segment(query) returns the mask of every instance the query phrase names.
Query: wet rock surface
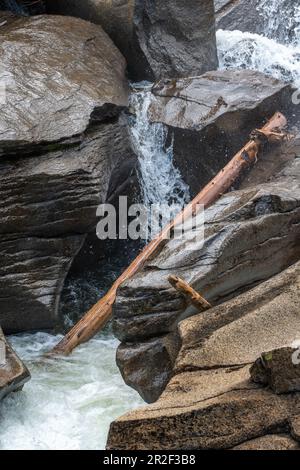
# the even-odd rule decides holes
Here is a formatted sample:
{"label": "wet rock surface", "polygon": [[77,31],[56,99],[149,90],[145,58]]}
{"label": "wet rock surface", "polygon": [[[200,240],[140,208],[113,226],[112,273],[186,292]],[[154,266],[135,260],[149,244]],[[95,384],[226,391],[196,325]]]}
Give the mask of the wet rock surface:
{"label": "wet rock surface", "polygon": [[33,152],[33,146],[49,149],[53,143],[61,144],[68,142],[80,141],[81,134],[85,132],[91,124],[118,116],[121,109],[127,106],[128,92],[125,76],[125,60],[101,27],[75,18],[64,17],[38,16],[36,17],[22,17],[2,25],[0,29],[1,46],[0,57],[2,66],[0,79],[5,83],[6,93],[1,107],[0,128],[0,155],[20,151]]}
{"label": "wet rock surface", "polygon": [[257,9],[261,3],[261,0],[215,0],[216,24],[217,29],[233,30],[237,30],[261,34],[265,31],[266,22],[262,14],[259,14]]}
{"label": "wet rock surface", "polygon": [[[129,345],[125,343],[118,348],[117,355],[117,362],[125,382],[130,386],[137,390],[142,397],[147,402],[152,402],[154,397],[159,397],[165,385],[168,381],[170,377],[170,371],[173,369],[179,348],[179,338],[174,339],[174,335],[164,335],[162,337],[140,343]],[[149,370],[153,371],[149,375]]]}
{"label": "wet rock surface", "polygon": [[[114,311],[114,331],[123,344],[118,353],[118,363],[126,382],[138,389],[141,394],[155,401],[163,390],[172,373],[172,368],[167,375],[166,369],[148,367],[148,360],[142,361],[144,343],[154,345],[162,342],[162,336],[174,332],[174,349],[178,348],[176,328],[179,321],[196,313],[195,308],[185,305],[182,297],[168,285],[167,277],[174,273],[189,283],[214,305],[221,303],[275,275],[299,259],[300,209],[299,174],[300,170],[297,145],[295,141],[292,146],[280,153],[289,153],[291,159],[269,183],[258,185],[254,184],[224,196],[214,205],[206,211],[205,242],[177,240],[170,241],[156,258],[145,266],[144,270],[125,283],[119,290]],[[187,365],[204,364],[209,367],[253,362],[262,351],[283,346],[282,340],[293,341],[295,332],[299,330],[297,286],[292,293],[287,289],[281,296],[276,295],[280,304],[272,306],[264,322],[255,329],[255,338],[251,336],[243,323],[233,322],[223,329],[221,320],[214,323],[213,311],[204,315],[201,329],[204,335],[217,329],[203,349],[195,353]],[[235,309],[231,303],[216,307],[214,311],[228,312],[230,319],[235,315],[243,315],[251,306],[255,318],[256,295],[250,302],[251,298],[241,297],[242,306],[237,303]],[[234,340],[236,333],[244,331],[240,350]],[[285,301],[293,305],[289,321],[285,323],[287,317]],[[170,355],[166,350],[167,356],[163,364],[172,363],[174,352]],[[287,285],[292,282],[296,274],[287,274]],[[134,368],[134,354],[138,357],[137,364],[144,364]],[[278,280],[280,288],[284,290],[285,280]],[[131,367],[127,368],[127,356],[131,358]],[[151,381],[156,384],[152,391],[148,387]],[[274,290],[270,287],[272,294],[267,296],[271,303]],[[281,320],[284,324],[283,329],[277,326]],[[261,290],[257,294],[267,297]],[[231,337],[232,346],[227,345]]]}
{"label": "wet rock surface", "polygon": [[6,10],[10,10],[16,14],[25,15],[36,15],[45,13],[46,6],[44,0],[37,0],[33,1],[29,0],[0,0],[0,9]]}
{"label": "wet rock surface", "polygon": [[90,232],[95,233],[97,207],[109,197],[115,196],[120,186],[124,188],[136,161],[130,146],[126,125],[120,114],[127,105],[128,93],[125,71],[125,61],[101,27],[76,18],[45,16],[26,18],[8,17],[8,21],[0,29],[0,36],[2,40],[1,61],[5,66],[6,102],[1,104],[0,133],[1,222],[0,227],[1,276],[0,297],[0,321],[5,333],[36,329],[51,328],[57,324],[60,295],[68,271]]}
{"label": "wet rock surface", "polygon": [[1,352],[0,371],[0,400],[10,393],[17,390],[21,389],[26,382],[30,379],[30,374],[28,370],[7,342],[1,328],[0,329],[0,348]]}
{"label": "wet rock surface", "polygon": [[[89,232],[94,232],[97,221],[96,212],[98,205],[106,200],[111,175],[115,174],[126,179],[126,174],[120,163],[131,156],[126,129],[117,121],[100,125],[86,135],[82,143],[76,147],[36,156],[2,158],[0,167],[1,187],[1,201],[0,248],[2,259],[0,270],[1,275],[0,298],[0,319],[5,332],[13,332],[54,327],[58,320],[58,305],[65,278],[77,253],[83,245]],[[88,260],[82,260],[81,269]]]}
{"label": "wet rock surface", "polygon": [[84,2],[77,0],[53,0],[48,2],[49,12],[69,14],[82,17],[96,23],[100,23],[126,57],[129,67],[129,73],[134,80],[152,80],[164,77],[173,77],[198,75],[208,70],[216,70],[218,63],[216,47],[214,10],[213,0],[196,0],[192,2],[183,2],[179,0],[122,0],[117,2],[104,0],[88,0]]}
{"label": "wet rock surface", "polygon": [[154,85],[153,90],[154,99],[149,111],[149,121],[163,123],[169,128],[170,140],[174,141],[174,163],[179,169],[185,181],[189,184],[192,194],[197,194],[200,188],[210,181],[216,174],[246,142],[252,129],[279,110],[285,110],[286,103],[290,102],[291,86],[287,84],[256,71],[242,70],[208,72],[200,77],[196,77],[176,80],[163,80]]}
{"label": "wet rock surface", "polygon": [[133,49],[140,50],[141,64],[134,64],[133,71],[137,79],[159,79],[165,77],[183,77],[199,75],[207,71],[216,69],[218,65],[215,37],[214,5],[212,0],[197,0],[192,2],[183,2],[179,0],[166,0],[162,2],[158,0],[136,0],[134,23],[135,28]]}

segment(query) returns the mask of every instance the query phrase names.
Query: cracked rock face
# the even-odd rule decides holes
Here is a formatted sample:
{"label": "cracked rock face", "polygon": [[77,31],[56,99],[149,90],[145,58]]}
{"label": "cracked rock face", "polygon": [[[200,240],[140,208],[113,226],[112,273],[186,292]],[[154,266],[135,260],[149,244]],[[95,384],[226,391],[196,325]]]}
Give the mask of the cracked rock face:
{"label": "cracked rock face", "polygon": [[48,8],[50,12],[75,15],[101,24],[125,56],[127,60],[131,77],[135,80],[153,80],[165,77],[174,77],[198,75],[208,70],[213,70],[217,68],[218,64],[216,44],[214,10],[214,0],[195,0],[191,2],[184,2],[180,0],[84,0],[48,0]]}
{"label": "cracked rock face", "polygon": [[194,394],[186,400],[184,390],[182,391],[179,383],[186,384],[190,376],[176,376],[169,385],[174,387],[176,379],[177,392],[173,392],[173,401],[169,402],[163,395],[160,400],[154,404],[127,414],[112,423],[110,429],[107,445],[107,450],[146,450],[150,448],[154,450],[197,449],[201,450],[218,449],[229,449],[245,442],[273,433],[279,434],[285,432],[289,427],[289,419],[295,415],[299,414],[300,404],[299,394],[275,396],[268,390],[256,389],[250,386],[248,380],[242,382],[239,374],[226,370],[223,374],[229,374],[228,385],[221,390],[215,390],[212,386],[209,398],[201,399],[201,391],[205,384],[207,379],[198,374],[197,383],[193,382],[192,386]]}
{"label": "cracked rock face", "polygon": [[297,427],[300,405],[300,393],[276,395],[268,388],[264,388],[250,380],[250,367],[258,352],[265,348],[279,347],[291,343],[299,337],[300,327],[299,303],[300,299],[300,261],[273,278],[242,294],[212,309],[181,322],[179,328],[181,347],[174,369],[172,377],[163,393],[157,402],[127,414],[112,423],[108,439],[108,449],[132,450],[141,449],[227,449],[237,446],[237,450],[247,448],[291,449],[298,448],[298,444],[287,433],[291,431],[294,439],[298,436]]}
{"label": "cracked rock face", "polygon": [[[172,369],[180,344],[177,333],[177,323],[184,318],[195,315],[196,309],[185,305],[182,297],[168,284],[167,277],[174,273],[188,282],[214,306],[270,278],[298,260],[300,253],[300,193],[299,182],[300,161],[294,152],[300,151],[294,142],[290,152],[291,161],[269,183],[249,185],[239,191],[235,191],[223,196],[220,200],[206,211],[204,246],[198,241],[171,240],[154,260],[150,261],[141,272],[128,281],[119,289],[114,312],[114,330],[122,344],[118,351],[117,360],[125,381],[136,389],[148,401],[155,401],[164,389],[172,373]],[[225,304],[197,318],[203,324],[196,332],[195,341],[200,342],[200,351],[190,346],[190,340],[185,342],[190,350],[191,360],[187,362],[186,367],[193,367],[203,365],[207,367],[222,366],[253,362],[262,351],[282,346],[281,341],[293,341],[295,332],[300,331],[297,290],[298,279],[293,293],[285,286],[295,278],[299,268],[293,273],[288,274],[288,283],[282,279],[279,283],[281,298],[277,295],[277,301],[281,300],[282,316],[278,312],[270,299],[269,315],[264,320],[256,313],[254,300],[234,304]],[[151,364],[151,351],[163,346],[165,339],[169,347],[164,346],[164,360],[157,362],[154,368]],[[253,311],[246,320],[238,320],[236,315],[243,315],[252,305]],[[200,340],[198,330],[210,338],[203,345]],[[222,311],[231,319],[226,329]],[[255,331],[253,339],[245,327],[245,321],[249,321],[249,331]],[[250,325],[252,316],[257,325],[255,329]],[[236,335],[240,335],[240,344],[235,342]],[[214,312],[221,312],[217,316],[215,321]],[[292,314],[287,321],[287,312]],[[277,323],[282,320],[282,329]],[[287,301],[291,309],[285,307]],[[230,338],[234,343],[228,345]],[[265,297],[264,290],[260,294]],[[262,289],[267,289],[267,283]]]}
{"label": "cracked rock face", "polygon": [[[7,342],[1,328],[0,329],[0,345],[1,351],[0,374],[0,400],[10,393],[18,390],[22,388],[25,383],[30,380],[30,374],[28,370]],[[3,349],[5,352],[4,359],[2,362],[2,353]]]}
{"label": "cracked rock face", "polygon": [[90,232],[95,233],[97,206],[106,200],[108,193],[117,193],[118,187],[125,184],[135,160],[131,150],[125,124],[120,116],[120,111],[127,105],[127,84],[125,76],[125,61],[101,27],[75,18],[44,16],[27,18],[10,17],[5,25],[0,27],[0,35],[2,43],[0,54],[7,82],[7,102],[1,105],[0,128],[0,188],[1,196],[0,251],[1,255],[0,276],[0,323],[6,333],[37,329],[52,328],[57,322],[59,300],[64,281],[72,263]]}
{"label": "cracked rock face", "polygon": [[150,121],[163,123],[168,127],[170,139],[174,142],[174,163],[179,168],[184,180],[189,184],[192,194],[197,194],[202,186],[208,183],[215,175],[233,156],[246,142],[252,129],[279,110],[285,110],[286,103],[290,103],[291,86],[276,79],[266,76],[260,72],[247,70],[211,71],[199,77],[187,78],[161,81],[154,86],[152,91],[154,96],[149,112]]}

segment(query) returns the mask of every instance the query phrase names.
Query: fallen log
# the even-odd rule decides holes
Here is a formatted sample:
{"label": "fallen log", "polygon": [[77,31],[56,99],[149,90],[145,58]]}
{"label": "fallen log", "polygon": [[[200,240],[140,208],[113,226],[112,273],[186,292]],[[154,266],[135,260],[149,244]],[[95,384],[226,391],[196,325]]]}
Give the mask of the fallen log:
{"label": "fallen log", "polygon": [[201,205],[207,207],[212,204],[231,188],[234,182],[238,179],[245,169],[250,167],[257,159],[258,153],[266,142],[275,143],[279,143],[286,139],[287,134],[280,131],[287,126],[287,121],[284,115],[280,113],[276,113],[267,123],[262,129],[253,131],[249,141],[216,176],[212,181],[205,186],[192,202],[187,205],[175,218],[172,222],[165,227],[143,250],[123,273],[114,283],[106,295],[95,305],[86,314],[70,331],[52,351],[50,354],[68,355],[79,345],[91,339],[96,333],[100,331],[111,317],[113,305],[115,301],[117,290],[123,282],[129,279],[136,273],[143,268],[146,262],[155,256],[163,247],[175,227],[182,224],[184,220],[188,220],[191,216],[195,216]]}
{"label": "fallen log", "polygon": [[202,296],[196,291],[185,281],[177,276],[172,275],[167,278],[172,287],[182,294],[186,298],[187,302],[192,304],[194,306],[201,312],[212,308],[212,305]]}

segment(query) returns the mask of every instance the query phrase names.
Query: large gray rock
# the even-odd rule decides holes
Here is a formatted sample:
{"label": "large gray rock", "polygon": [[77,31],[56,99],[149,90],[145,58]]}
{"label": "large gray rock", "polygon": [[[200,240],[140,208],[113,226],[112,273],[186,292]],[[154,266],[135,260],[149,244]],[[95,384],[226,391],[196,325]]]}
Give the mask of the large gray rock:
{"label": "large gray rock", "polygon": [[[160,338],[146,339],[144,341],[130,344],[126,343],[120,346],[117,353],[117,362],[124,380],[128,385],[137,390],[146,402],[152,402],[159,397],[163,389],[169,380],[172,369],[173,370],[179,347],[179,339],[175,341],[174,335],[164,335]],[[135,327],[138,336],[138,331],[142,331],[143,327],[138,321]]]}
{"label": "large gray rock", "polygon": [[250,366],[262,349],[282,346],[293,343],[299,337],[300,323],[299,301],[300,263],[299,261],[282,273],[250,290],[210,310],[187,319],[179,324],[179,329],[181,348],[170,380],[165,390],[157,402],[127,414],[112,423],[108,439],[108,449],[136,450],[141,449],[228,449],[242,444],[244,448],[254,449],[267,448],[298,448],[297,443],[287,436],[268,436],[272,434],[288,433],[292,426],[293,437],[297,436],[297,424],[294,418],[299,415],[300,403],[300,393],[276,395],[268,388],[264,388],[250,380]]}
{"label": "large gray rock", "polygon": [[209,70],[215,70],[218,65],[215,30],[214,9],[213,0],[196,0],[192,2],[183,2],[179,0],[136,0],[136,4],[134,20],[134,47],[141,52],[141,56],[145,65],[145,71],[138,63],[132,67],[137,78],[158,79],[165,77],[185,77],[199,75]]}
{"label": "large gray rock", "polygon": [[285,109],[286,104],[290,102],[291,87],[287,84],[256,71],[244,70],[232,70],[209,72],[199,77],[174,80],[163,80],[154,86],[152,91],[154,96],[149,111],[149,121],[163,123],[169,128],[170,139],[174,139],[174,164],[179,168],[184,180],[188,183],[193,194],[198,193],[199,189],[211,179],[246,142],[252,129],[256,127],[267,117],[271,117],[276,111]]}
{"label": "large gray rock", "polygon": [[118,48],[128,57],[133,31],[133,17],[135,0],[60,0],[46,0],[47,11],[51,13],[68,15],[82,18],[88,21],[101,25],[105,31],[112,39]]}
{"label": "large gray rock", "polygon": [[[163,342],[163,335],[167,335],[170,345],[170,333],[175,332],[173,342],[175,351],[179,344],[176,332],[177,321],[197,313],[194,308],[186,306],[178,293],[169,286],[167,276],[175,273],[189,283],[215,305],[271,277],[299,259],[300,251],[299,241],[300,229],[300,189],[299,184],[300,160],[293,155],[300,150],[295,143],[288,151],[292,160],[271,182],[260,185],[251,184],[243,190],[232,192],[224,196],[213,206],[206,211],[205,234],[204,246],[198,241],[171,240],[156,258],[147,264],[144,269],[119,289],[114,312],[114,328],[116,334],[123,344],[118,351],[117,358],[126,382],[138,390],[141,395],[149,401],[155,401],[163,390],[173,371],[166,364],[174,362],[174,349],[164,350],[168,356],[153,368],[149,359],[150,352],[147,348],[147,360],[141,360],[146,343],[154,349]],[[282,314],[279,318],[273,306],[269,312],[276,316],[269,319],[266,325],[260,323],[251,343],[251,336],[244,326],[239,327],[238,321],[219,331],[209,340],[220,347],[220,356],[215,355],[217,346],[213,348],[211,355],[202,348],[189,363],[194,368],[194,360],[209,367],[218,365],[252,362],[264,350],[282,346],[281,340],[291,341],[299,328],[298,308],[295,304],[285,327],[278,327],[278,322],[287,319],[285,303],[285,297],[289,298],[288,289],[282,298]],[[235,334],[241,327],[244,332],[243,354],[237,350],[236,345],[228,346],[229,337],[234,342]],[[213,312],[203,317],[203,323],[207,318],[207,326],[202,328],[204,336],[213,328]],[[238,310],[242,315],[253,304],[247,299]],[[227,311],[230,319],[232,305],[220,307]],[[126,367],[129,355],[131,363],[130,370]],[[134,354],[138,359],[134,369]],[[222,356],[223,350],[228,352],[226,356]],[[248,343],[249,355],[245,354]],[[151,383],[156,385],[149,389]]]}
{"label": "large gray rock", "polygon": [[10,393],[21,389],[26,382],[30,380],[30,374],[28,370],[7,342],[4,336],[1,327],[0,329],[0,349],[1,353],[0,360],[0,400]]}
{"label": "large gray rock", "polygon": [[[237,297],[214,308],[206,315],[197,315],[181,323],[179,329],[183,345],[177,359],[176,370],[203,369],[208,369],[216,367],[235,366],[254,362],[262,350],[270,350],[293,344],[298,338],[300,330],[300,315],[298,307],[299,303],[300,263],[298,262],[285,271]],[[292,351],[289,358],[292,367]],[[285,361],[288,363],[288,354]]]}
{"label": "large gray rock", "polygon": [[178,450],[195,449],[199,450],[228,449],[256,438],[273,433],[282,433],[287,431],[289,427],[289,420],[300,412],[300,394],[275,396],[270,391],[253,388],[244,370],[237,371],[227,370],[198,373],[188,373],[177,375],[169,382],[170,392],[154,404],[128,413],[112,423],[108,437],[107,450]]}
{"label": "large gray rock", "polygon": [[261,34],[265,33],[266,21],[263,16],[258,13],[258,9],[263,0],[239,0],[235,1],[229,0],[215,0],[216,26],[217,29],[232,30],[239,30],[245,32],[249,32]]}
{"label": "large gray rock", "polygon": [[[95,233],[97,206],[106,200],[108,195],[116,196],[119,186],[124,186],[136,161],[132,153],[125,124],[119,112],[127,106],[128,90],[125,75],[125,61],[101,27],[75,18],[46,16],[28,18],[11,18],[0,29],[2,44],[0,54],[7,86],[6,102],[1,106],[0,129],[0,189],[1,195],[0,252],[1,256],[0,321],[5,333],[53,327],[57,323],[60,296],[68,271],[90,232]],[[104,250],[100,243],[99,250]]]}
{"label": "large gray rock", "polygon": [[125,60],[101,27],[75,18],[65,17],[38,16],[21,18],[10,21],[0,27],[0,37],[2,45],[0,52],[1,70],[0,79],[6,86],[6,95],[0,107],[0,154],[15,153],[20,150],[30,152],[33,145],[52,150],[54,144],[59,145],[81,140],[84,132],[93,124],[118,116],[121,109],[127,106],[128,95],[127,82],[125,78]]}
{"label": "large gray rock", "polygon": [[84,2],[80,0],[48,0],[49,11],[57,13],[72,14],[101,24],[127,58],[130,74],[136,80],[148,79],[152,80],[164,77],[174,77],[198,75],[206,71],[216,69],[218,65],[216,46],[214,11],[214,5],[213,0],[196,0],[192,2],[183,2],[179,0],[122,0],[117,2],[110,0],[88,0]]}
{"label": "large gray rock", "polygon": [[84,141],[78,147],[61,150],[44,155],[36,156],[2,158],[0,165],[1,172],[0,243],[1,262],[0,271],[1,280],[0,291],[0,320],[5,332],[12,332],[53,327],[58,322],[59,301],[65,278],[75,257],[82,246],[89,232],[95,232],[97,206],[106,200],[111,174],[117,174],[125,180],[126,176],[119,164],[130,157],[130,149],[128,144],[126,130],[117,122],[103,124],[86,134]]}

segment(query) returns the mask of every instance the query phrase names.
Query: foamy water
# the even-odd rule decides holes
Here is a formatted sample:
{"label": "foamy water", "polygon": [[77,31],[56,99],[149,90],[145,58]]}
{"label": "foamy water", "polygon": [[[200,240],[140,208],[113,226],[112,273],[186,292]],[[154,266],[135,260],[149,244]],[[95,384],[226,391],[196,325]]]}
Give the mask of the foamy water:
{"label": "foamy water", "polygon": [[110,421],[142,403],[137,393],[125,385],[115,364],[115,353],[118,343],[109,333],[103,334],[80,347],[68,358],[50,359],[41,359],[43,353],[49,351],[61,337],[44,333],[36,333],[11,337],[10,341],[15,349],[26,362],[32,374],[32,380],[25,385],[23,391],[12,394],[4,399],[0,404],[0,449],[74,450],[85,449],[104,449]]}
{"label": "foamy water", "polygon": [[258,70],[271,76],[286,81],[293,82],[300,88],[300,43],[293,43],[289,45],[279,44],[275,40],[256,34],[238,31],[233,31],[219,30],[217,33],[217,40],[220,68],[227,69],[233,69],[233,68]]}

